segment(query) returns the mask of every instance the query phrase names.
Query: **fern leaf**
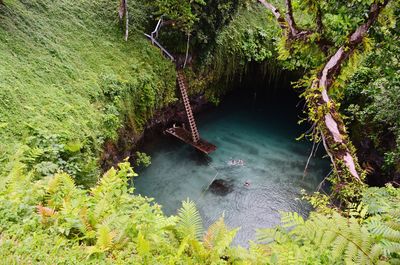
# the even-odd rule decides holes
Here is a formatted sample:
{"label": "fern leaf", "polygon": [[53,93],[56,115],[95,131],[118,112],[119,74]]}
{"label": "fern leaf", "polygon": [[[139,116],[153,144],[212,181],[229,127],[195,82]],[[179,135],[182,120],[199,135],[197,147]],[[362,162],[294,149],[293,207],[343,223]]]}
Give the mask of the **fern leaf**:
{"label": "fern leaf", "polygon": [[337,237],[333,243],[332,248],[332,256],[333,260],[337,260],[340,256],[341,257],[348,245],[348,241],[343,237]]}
{"label": "fern leaf", "polygon": [[357,248],[355,244],[351,244],[350,242],[345,250],[344,259],[347,265],[348,264],[353,264],[356,259],[358,252],[359,249]]}
{"label": "fern leaf", "polygon": [[281,220],[282,224],[283,227],[288,228],[295,226],[304,224],[304,220],[298,213],[294,212],[280,212],[281,216]]}
{"label": "fern leaf", "polygon": [[198,239],[200,238],[203,232],[202,220],[198,211],[194,203],[194,202],[188,200],[182,202],[182,207],[178,211],[178,219],[177,228],[178,234],[182,239],[188,236]]}
{"label": "fern leaf", "polygon": [[96,247],[100,250],[104,252],[108,250],[112,247],[113,243],[113,234],[108,226],[104,225],[100,225],[97,232],[97,238]]}
{"label": "fern leaf", "polygon": [[137,239],[137,251],[140,256],[143,257],[150,253],[150,242],[144,238],[143,234],[139,231]]}
{"label": "fern leaf", "polygon": [[263,229],[257,229],[256,234],[256,238],[258,242],[263,243],[269,243],[275,240],[276,232],[277,234],[277,229],[275,228],[273,229],[267,228]]}
{"label": "fern leaf", "polygon": [[336,239],[337,235],[335,232],[331,231],[326,231],[322,240],[319,245],[319,246],[321,249],[325,249],[329,247],[332,243],[332,241]]}
{"label": "fern leaf", "polygon": [[370,257],[373,262],[374,262],[378,261],[379,257],[383,254],[383,250],[380,244],[374,244],[371,249],[370,252]]}
{"label": "fern leaf", "polygon": [[400,242],[400,231],[397,231],[393,229],[388,226],[381,224],[382,225],[378,225],[373,228],[372,231],[374,234],[383,236],[386,239],[396,242]]}
{"label": "fern leaf", "polygon": [[209,227],[204,237],[204,243],[207,248],[211,249],[220,254],[227,248],[228,248],[236,235],[238,229],[229,230],[225,225],[223,217],[220,218],[220,219]]}

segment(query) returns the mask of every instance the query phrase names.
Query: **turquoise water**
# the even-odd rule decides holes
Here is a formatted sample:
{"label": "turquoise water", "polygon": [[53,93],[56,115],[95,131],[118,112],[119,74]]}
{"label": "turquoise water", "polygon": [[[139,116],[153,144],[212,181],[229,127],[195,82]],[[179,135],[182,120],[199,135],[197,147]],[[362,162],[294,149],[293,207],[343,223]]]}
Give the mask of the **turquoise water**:
{"label": "turquoise water", "polygon": [[[298,111],[292,101],[286,106],[278,105],[279,100],[263,100],[257,103],[255,94],[248,93],[231,96],[217,108],[196,116],[201,137],[213,143],[218,147],[217,151],[208,156],[200,154],[192,148],[169,136],[161,135],[146,143],[142,150],[152,156],[152,165],[138,173],[139,177],[134,179],[136,193],[155,198],[167,215],[175,214],[182,201],[188,198],[195,201],[206,227],[213,223],[223,214],[227,225],[231,227],[241,227],[233,243],[248,246],[248,240],[254,239],[255,229],[275,226],[280,223],[279,211],[295,211],[306,217],[311,207],[306,202],[299,200],[301,188],[313,192],[327,172],[329,163],[321,158],[315,158],[311,161],[307,175],[303,177],[304,168],[311,149],[310,143],[295,140],[305,129],[297,125]],[[232,185],[232,191],[224,196],[212,193],[208,187],[214,179],[224,179]],[[230,160],[242,160],[244,165],[231,165]]]}

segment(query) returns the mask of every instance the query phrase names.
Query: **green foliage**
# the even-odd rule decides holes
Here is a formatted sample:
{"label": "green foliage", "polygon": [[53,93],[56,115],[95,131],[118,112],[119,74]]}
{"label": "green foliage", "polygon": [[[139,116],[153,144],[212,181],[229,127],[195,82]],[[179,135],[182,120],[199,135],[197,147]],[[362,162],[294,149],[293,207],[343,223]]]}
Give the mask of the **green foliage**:
{"label": "green foliage", "polygon": [[214,90],[206,90],[206,97],[215,101],[223,95],[235,79],[235,77],[244,75],[250,62],[256,62],[262,65],[264,75],[269,76],[272,81],[279,73],[281,68],[277,64],[276,58],[275,43],[280,33],[279,29],[272,18],[267,15],[263,7],[258,5],[246,5],[240,7],[236,14],[232,16],[230,23],[219,32],[215,40],[215,43],[202,58],[201,73],[209,77],[204,86],[210,85]]}
{"label": "green foliage", "polygon": [[161,17],[161,16],[165,16],[169,19],[175,20],[178,25],[185,33],[189,33],[192,30],[194,23],[198,21],[198,15],[192,10],[198,6],[207,4],[202,0],[183,0],[185,1],[177,0],[155,0],[157,1],[152,1],[151,5],[154,5],[157,9],[156,14]]}
{"label": "green foliage", "polygon": [[30,167],[37,166],[38,177],[51,174],[61,169],[75,176],[79,184],[92,184],[98,172],[97,158],[106,139],[116,140],[120,127],[125,126],[133,132],[140,133],[145,123],[151,116],[154,111],[163,107],[175,100],[175,73],[171,63],[164,59],[156,48],[152,47],[141,33],[132,29],[138,28],[146,16],[139,1],[130,4],[130,12],[135,18],[131,20],[131,40],[126,42],[122,39],[116,18],[117,1],[94,1],[81,0],[73,2],[69,1],[22,1],[16,0],[0,5],[0,135],[0,167],[4,166],[19,144],[29,145]]}
{"label": "green foliage", "polygon": [[[399,76],[400,68],[400,51],[399,47],[400,41],[397,35],[399,30],[397,25],[397,28],[388,32],[383,33],[381,42],[377,44],[377,49],[373,50],[363,61],[361,65],[347,83],[345,104],[348,115],[352,117],[352,124],[354,128],[353,137],[358,141],[368,139],[371,143],[370,147],[378,151],[380,155],[384,160],[382,167],[384,174],[389,176],[400,171],[400,111],[398,107],[400,104],[400,96],[398,92],[400,88],[400,80]],[[362,131],[357,128],[364,128]]]}
{"label": "green foliage", "polygon": [[89,190],[77,187],[72,177],[64,173],[59,173],[36,181],[22,163],[15,160],[7,177],[2,179],[0,190],[0,230],[2,237],[0,244],[0,254],[6,264],[116,264],[126,263],[141,264],[217,264],[225,262],[220,256],[227,255],[235,257],[229,246],[235,234],[224,226],[222,219],[212,226],[207,233],[208,242],[206,248],[201,241],[202,229],[200,216],[193,202],[184,201],[177,216],[167,217],[163,215],[159,205],[152,203],[152,199],[132,195],[133,189],[128,187],[128,180],[136,175],[127,162],[120,164],[118,169],[113,168],[104,174],[96,186]]}
{"label": "green foliage", "polygon": [[[282,213],[282,226],[258,231],[258,243],[251,242],[249,250],[230,246],[238,230],[227,228],[222,217],[204,233],[201,218],[193,202],[184,201],[176,216],[166,217],[154,200],[131,194],[135,189],[128,186],[128,180],[137,175],[127,162],[120,164],[118,169],[112,168],[99,178],[96,159],[104,141],[117,139],[119,130],[123,125],[134,132],[140,132],[154,111],[174,101],[175,75],[172,65],[163,58],[157,50],[149,45],[140,32],[131,32],[134,41],[123,42],[116,24],[116,4],[105,1],[30,1],[6,0],[0,7],[0,134],[2,140],[0,147],[0,255],[5,264],[283,264],[377,264],[400,263],[400,192],[391,186],[363,191],[362,203],[352,205],[341,212],[328,208],[329,198],[320,194],[310,199],[320,212],[311,212],[307,220],[295,213]],[[302,81],[308,85],[316,70],[328,55],[321,52],[313,42],[323,36],[314,33],[309,44],[299,41],[287,43],[275,21],[261,6],[243,5],[237,15],[233,15],[241,1],[212,1],[209,8],[201,1],[157,1],[159,15],[165,14],[178,21],[185,32],[193,30],[196,22],[200,23],[197,40],[203,43],[211,42],[204,25],[212,25],[215,30],[234,18],[232,22],[220,31],[214,47],[203,59],[204,67],[212,69],[211,77],[202,83],[225,84],[238,74],[243,74],[250,62],[260,63],[272,78],[283,68],[309,70],[309,74]],[[391,132],[397,133],[397,95],[398,89],[396,52],[398,39],[393,38],[385,49],[376,51],[355,74],[352,82],[369,103],[356,108],[359,115],[389,128]],[[316,19],[314,12],[320,8],[324,13],[323,22],[329,26],[322,35],[336,46],[342,45],[348,35],[363,18],[370,1],[322,2],[308,0],[303,3],[294,0],[295,15],[303,14],[298,26],[307,28]],[[363,57],[356,53],[337,82],[335,95],[340,98],[342,84],[353,74]],[[140,28],[147,15],[140,0],[131,4],[132,28]],[[390,32],[392,14],[388,12],[377,35]],[[225,92],[226,86],[207,93],[208,98],[217,100]],[[396,149],[387,153],[387,164],[396,164]],[[311,119],[318,119],[328,105],[309,113]],[[138,163],[149,164],[151,159],[143,153],[137,153]],[[353,197],[355,189],[349,185],[345,191]],[[211,17],[200,13],[201,9],[218,15]],[[94,182],[98,183],[89,190],[81,187]],[[374,42],[365,42],[365,46],[371,46]],[[283,0],[277,4],[282,9]]]}
{"label": "green foliage", "polygon": [[343,216],[334,211],[324,214],[313,212],[306,221],[296,213],[282,213],[282,226],[272,229],[265,229],[258,232],[259,243],[251,243],[249,250],[230,246],[238,229],[229,229],[225,224],[222,217],[203,234],[200,216],[193,202],[188,200],[183,202],[177,216],[165,217],[159,205],[153,203],[151,199],[132,194],[134,188],[129,188],[128,180],[136,175],[127,162],[120,164],[118,169],[113,168],[104,174],[96,186],[88,190],[76,186],[73,178],[62,172],[35,181],[34,175],[28,172],[25,165],[16,159],[10,167],[8,175],[1,179],[0,192],[0,232],[2,236],[0,243],[0,254],[7,264],[23,263],[21,264],[123,264],[127,263],[140,264],[348,264],[387,264],[399,258],[400,222],[400,191],[390,186],[383,188],[372,188],[365,191],[362,208],[368,210],[366,215]]}
{"label": "green foliage", "polygon": [[202,223],[200,215],[196,208],[195,204],[188,199],[187,201],[183,201],[182,206],[178,211],[178,215],[177,232],[181,239],[187,236],[193,239],[199,239],[203,231]]}
{"label": "green foliage", "polygon": [[136,159],[135,164],[136,166],[140,166],[147,167],[151,165],[151,157],[145,153],[137,151],[135,154],[136,155]]}
{"label": "green foliage", "polygon": [[229,229],[225,224],[222,216],[220,219],[209,227],[205,235],[203,240],[204,244],[207,249],[211,250],[212,259],[216,259],[218,257],[224,256],[229,248],[236,234],[239,229]]}
{"label": "green foliage", "polygon": [[[364,214],[356,217],[345,217],[336,212],[322,214],[313,212],[306,221],[295,213],[282,213],[282,222],[283,226],[272,229],[258,230],[258,240],[262,243],[267,243],[263,249],[268,249],[271,264],[389,264],[396,261],[399,257],[400,223],[398,208],[399,208],[400,193],[392,187],[385,188],[369,188],[365,193],[363,209],[373,209],[364,211]],[[282,228],[292,228],[288,231]]]}
{"label": "green foliage", "polygon": [[[35,132],[33,130],[31,135],[25,139],[25,145],[20,147],[23,151],[22,160],[27,166],[28,170],[32,170],[35,176],[39,178],[52,175],[60,171],[66,172],[75,178],[79,184],[94,184],[95,178],[97,171],[94,170],[97,165],[96,159],[89,155],[96,151],[88,149],[93,145],[87,144],[89,143],[84,144],[78,140],[74,141],[70,139],[69,140],[67,135],[50,135],[44,132]],[[81,161],[85,161],[84,165]]]}

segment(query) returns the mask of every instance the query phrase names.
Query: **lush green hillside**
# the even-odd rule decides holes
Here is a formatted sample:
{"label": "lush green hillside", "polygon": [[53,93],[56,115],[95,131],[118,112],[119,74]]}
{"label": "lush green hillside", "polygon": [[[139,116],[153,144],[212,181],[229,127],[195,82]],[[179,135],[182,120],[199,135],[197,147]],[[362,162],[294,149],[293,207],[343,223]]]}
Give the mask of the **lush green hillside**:
{"label": "lush green hillside", "polygon": [[31,150],[25,150],[24,159],[35,168],[38,175],[47,175],[62,169],[76,176],[79,183],[90,182],[96,174],[96,161],[105,139],[116,139],[118,129],[123,125],[128,126],[138,133],[153,111],[173,101],[175,84],[174,67],[160,55],[159,51],[151,46],[143,36],[136,21],[145,18],[145,14],[132,6],[131,33],[128,43],[123,40],[123,35],[118,25],[117,13],[118,3],[114,1],[89,1],[85,0],[73,1],[20,1],[6,0],[0,7],[0,162],[3,168],[9,157],[24,145],[28,145]]}
{"label": "lush green hillside", "polygon": [[[372,2],[370,18],[377,18],[374,9],[388,1],[355,0],[351,1],[293,1],[294,13],[300,26],[313,30],[298,38],[287,30],[286,22],[279,25],[270,10],[246,0],[213,0],[209,6],[200,0],[186,2],[177,0],[130,1],[130,39],[125,43],[116,15],[118,0],[57,0],[0,0],[0,264],[328,264],[400,264],[400,190],[389,184],[383,188],[370,188],[335,167],[344,165],[342,160],[332,160],[333,173],[328,178],[333,184],[333,192],[342,196],[332,197],[318,193],[305,196],[315,208],[306,221],[295,213],[281,213],[283,226],[257,231],[257,241],[250,243],[249,249],[230,246],[237,230],[225,226],[222,218],[204,232],[199,214],[193,202],[183,202],[177,216],[166,217],[159,206],[150,199],[132,194],[127,182],[136,175],[128,162],[124,162],[100,176],[98,163],[99,155],[106,140],[116,140],[122,127],[136,137],[155,110],[175,101],[175,67],[162,57],[159,51],[150,45],[141,32],[152,8],[167,6],[166,11],[178,21],[187,18],[201,26],[192,28],[198,47],[208,47],[201,55],[199,87],[230,81],[234,75],[244,72],[249,62],[258,63],[270,74],[281,67],[292,70],[309,71],[297,85],[302,88],[309,110],[305,113],[314,126],[324,126],[322,113],[338,108],[347,88],[348,98],[354,98],[347,109],[362,126],[380,125],[370,136],[376,140],[388,127],[397,140],[399,134],[398,111],[394,109],[398,101],[398,61],[395,57],[398,41],[388,42],[389,47],[380,45],[395,32],[388,21],[397,19],[398,4],[388,5],[378,26],[371,28],[370,38],[365,38],[358,48],[348,44],[348,35],[363,22]],[[341,75],[331,79],[335,85],[328,95],[335,99],[315,108],[312,100],[319,97],[322,88],[311,86],[326,62],[343,45],[338,51],[353,51],[346,59]],[[386,155],[388,166],[397,170],[398,146],[381,149]],[[324,127],[319,127],[316,135],[307,135],[316,142],[324,141]],[[316,10],[325,12],[323,21],[327,27],[318,29],[318,14],[314,15]],[[213,87],[207,91],[211,98],[220,96],[226,87],[218,90]],[[319,47],[321,38],[329,44],[329,49]],[[284,7],[284,1],[279,1],[279,7]],[[334,112],[336,120],[342,116]],[[380,81],[378,73],[384,71]],[[356,168],[365,175],[364,169]],[[347,133],[343,124],[342,133]]]}

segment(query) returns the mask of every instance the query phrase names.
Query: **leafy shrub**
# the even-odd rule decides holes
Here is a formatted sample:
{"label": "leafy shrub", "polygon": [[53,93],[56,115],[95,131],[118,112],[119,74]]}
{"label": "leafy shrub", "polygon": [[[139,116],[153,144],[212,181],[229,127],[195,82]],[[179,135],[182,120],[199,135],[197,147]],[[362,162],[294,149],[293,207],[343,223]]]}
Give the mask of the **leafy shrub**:
{"label": "leafy shrub", "polygon": [[135,154],[136,155],[136,159],[135,164],[136,166],[140,166],[147,167],[151,165],[151,157],[145,153],[137,151]]}
{"label": "leafy shrub", "polygon": [[[116,15],[118,1],[111,2],[106,0],[94,1],[82,0],[73,2],[64,0],[55,2],[47,0],[17,1],[5,1],[0,7],[0,139],[0,168],[4,167],[10,160],[18,146],[25,144],[30,148],[25,156],[29,167],[33,167],[37,163],[36,170],[39,176],[50,175],[60,169],[73,175],[78,184],[89,184],[96,181],[98,170],[96,160],[106,139],[117,140],[120,127],[127,126],[133,132],[140,133],[153,112],[175,101],[175,70],[171,63],[164,59],[157,49],[151,46],[142,33],[135,30],[142,27],[148,16],[141,0],[130,3],[131,25],[130,39],[125,42],[118,26]],[[73,151],[79,144],[80,150]],[[76,147],[68,149],[71,144]]]}
{"label": "leafy shrub", "polygon": [[7,258],[7,262],[40,263],[52,264],[65,263],[72,264],[76,262],[88,264],[130,262],[143,264],[166,263],[175,262],[181,264],[193,263],[218,262],[222,253],[228,248],[235,233],[231,232],[229,238],[223,239],[224,231],[229,232],[222,220],[211,230],[206,233],[210,243],[206,249],[198,240],[202,234],[202,228],[200,216],[193,202],[185,201],[177,216],[167,217],[163,215],[160,206],[152,203],[152,199],[144,198],[137,195],[132,195],[133,189],[128,187],[128,180],[136,175],[127,163],[119,164],[119,170],[112,168],[101,178],[96,186],[88,190],[76,187],[73,178],[63,172],[38,180],[34,180],[32,174],[26,173],[22,163],[15,162],[12,170],[0,187],[0,212],[2,216],[0,223],[2,238],[0,242],[0,255]]}
{"label": "leafy shrub", "polygon": [[399,217],[400,193],[398,189],[389,186],[385,188],[368,188],[364,193],[363,203],[362,207],[357,207],[360,212],[364,211],[368,214],[360,214],[355,217],[346,217],[334,211],[329,214],[324,214],[313,212],[306,221],[296,213],[281,213],[282,226],[272,229],[263,229],[258,231],[258,240],[262,243],[269,243],[264,246],[259,246],[255,248],[266,250],[270,253],[270,264],[389,264],[398,262],[400,255],[400,221]]}
{"label": "leafy shrub", "polygon": [[368,139],[372,142],[371,148],[375,148],[385,161],[381,166],[386,175],[393,175],[394,172],[400,172],[400,110],[398,106],[400,105],[400,95],[398,92],[400,88],[400,79],[399,75],[400,69],[400,42],[395,31],[386,35],[382,42],[363,62],[354,75],[349,79],[346,91],[346,101],[347,111],[352,118],[353,130],[353,135],[358,141]]}

